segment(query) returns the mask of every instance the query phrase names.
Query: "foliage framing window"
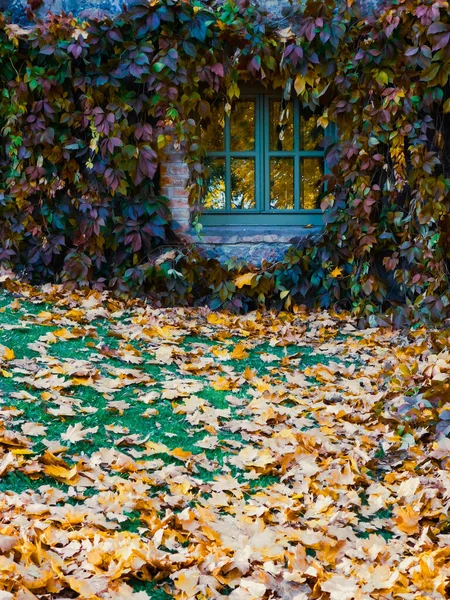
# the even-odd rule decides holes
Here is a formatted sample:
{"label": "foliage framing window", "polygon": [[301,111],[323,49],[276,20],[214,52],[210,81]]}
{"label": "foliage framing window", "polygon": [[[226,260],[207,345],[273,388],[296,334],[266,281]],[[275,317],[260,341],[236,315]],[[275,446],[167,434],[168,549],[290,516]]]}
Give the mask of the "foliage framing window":
{"label": "foliage framing window", "polygon": [[317,115],[305,118],[297,101],[288,103],[283,112],[280,97],[263,94],[254,94],[242,97],[234,106],[229,117],[225,115],[223,103],[213,106],[210,125],[203,131],[203,140],[206,146],[209,175],[202,201],[204,210],[202,220],[205,225],[222,224],[320,224],[322,220],[318,202],[320,192],[319,184],[324,168],[324,152],[318,147],[324,133],[317,123]]}

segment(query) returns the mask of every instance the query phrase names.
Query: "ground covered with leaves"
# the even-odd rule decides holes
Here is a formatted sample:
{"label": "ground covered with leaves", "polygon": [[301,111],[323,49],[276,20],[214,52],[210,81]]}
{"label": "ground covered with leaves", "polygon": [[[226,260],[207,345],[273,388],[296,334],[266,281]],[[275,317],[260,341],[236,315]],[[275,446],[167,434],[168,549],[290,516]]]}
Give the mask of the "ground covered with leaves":
{"label": "ground covered with leaves", "polygon": [[448,598],[450,570],[450,490],[447,389],[450,366],[447,331],[356,329],[349,316],[323,312],[313,313],[227,315],[203,309],[155,309],[136,300],[127,305],[99,293],[63,293],[57,286],[36,290],[10,282],[0,295],[0,599],[84,599],[124,600],[209,598],[306,600],[312,598],[343,600],[379,598]]}

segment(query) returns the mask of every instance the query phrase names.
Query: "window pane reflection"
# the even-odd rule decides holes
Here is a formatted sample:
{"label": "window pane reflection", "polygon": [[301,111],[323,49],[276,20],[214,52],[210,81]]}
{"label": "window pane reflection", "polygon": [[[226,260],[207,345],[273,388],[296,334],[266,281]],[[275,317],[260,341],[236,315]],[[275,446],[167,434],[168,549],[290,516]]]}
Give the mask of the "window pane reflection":
{"label": "window pane reflection", "polygon": [[272,158],[270,161],[270,208],[281,210],[294,210],[294,162],[292,158]]}
{"label": "window pane reflection", "polygon": [[304,158],[301,162],[301,207],[306,210],[312,210],[318,208],[318,198],[320,191],[320,184],[323,173],[323,161],[319,158]]}
{"label": "window pane reflection", "polygon": [[224,210],[226,206],[225,179],[225,159],[223,158],[206,159],[206,164],[209,170],[209,175],[206,182],[205,193],[203,199],[203,205],[206,210]]}
{"label": "window pane reflection", "polygon": [[317,123],[317,115],[313,115],[308,118],[301,116],[301,150],[322,150],[319,146],[323,138],[323,129]]}
{"label": "window pane reflection", "polygon": [[255,163],[253,159],[243,159],[231,158],[231,209],[254,209],[256,206],[255,191]]}
{"label": "window pane reflection", "polygon": [[281,110],[282,105],[281,101],[274,100],[270,100],[270,113],[269,117],[270,121],[270,150],[275,151],[291,151],[294,147],[294,129],[293,112],[291,103],[288,104],[284,111]]}
{"label": "window pane reflection", "polygon": [[255,101],[240,101],[235,103],[230,115],[231,131],[231,151],[250,151],[254,150],[255,140]]}
{"label": "window pane reflection", "polygon": [[210,122],[206,128],[204,128],[202,135],[203,140],[206,150],[211,152],[224,150],[224,135],[225,115],[223,103],[217,103],[211,106]]}

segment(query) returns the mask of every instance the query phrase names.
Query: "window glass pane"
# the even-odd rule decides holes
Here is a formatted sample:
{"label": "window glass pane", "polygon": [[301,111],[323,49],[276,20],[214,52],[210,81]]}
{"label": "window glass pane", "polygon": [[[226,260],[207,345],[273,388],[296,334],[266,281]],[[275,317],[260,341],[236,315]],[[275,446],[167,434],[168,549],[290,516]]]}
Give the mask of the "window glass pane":
{"label": "window glass pane", "polygon": [[253,209],[256,207],[255,192],[255,163],[254,159],[243,159],[231,158],[231,209]]}
{"label": "window glass pane", "polygon": [[301,180],[300,184],[301,188],[301,208],[308,210],[310,210],[318,208],[318,198],[320,191],[320,182],[323,175],[323,162],[321,158],[304,158],[301,162]]}
{"label": "window glass pane", "polygon": [[254,150],[255,142],[255,103],[253,100],[237,101],[232,109],[230,117],[231,131],[231,151],[250,151]]}
{"label": "window glass pane", "polygon": [[323,150],[319,146],[323,138],[323,128],[317,124],[317,115],[313,115],[308,118],[301,116],[301,150]]}
{"label": "window glass pane", "polygon": [[269,116],[270,128],[270,150],[275,151],[292,151],[294,147],[294,131],[293,110],[292,103],[288,103],[286,108],[282,112],[281,105],[281,101],[270,99],[270,112]]}
{"label": "window glass pane", "polygon": [[281,210],[294,210],[294,162],[292,158],[272,158],[270,161],[270,208]]}
{"label": "window glass pane", "polygon": [[225,117],[224,106],[222,102],[221,102],[211,105],[210,121],[202,133],[202,140],[205,146],[206,150],[211,152],[216,151],[224,151],[224,122]]}
{"label": "window glass pane", "polygon": [[206,182],[205,193],[202,201],[203,205],[206,210],[223,210],[226,206],[225,183],[225,158],[206,158],[206,164],[209,170],[209,175]]}

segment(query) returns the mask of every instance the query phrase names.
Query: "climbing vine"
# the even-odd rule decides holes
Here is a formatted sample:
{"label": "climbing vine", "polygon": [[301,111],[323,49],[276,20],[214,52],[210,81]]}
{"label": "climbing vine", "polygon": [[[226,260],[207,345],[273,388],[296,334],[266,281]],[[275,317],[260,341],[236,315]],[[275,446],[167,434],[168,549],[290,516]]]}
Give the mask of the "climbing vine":
{"label": "climbing vine", "polygon": [[[211,302],[213,306],[242,310],[261,304],[290,308],[301,302],[348,309],[373,324],[445,318],[450,304],[448,261],[450,257],[450,154],[449,117],[450,31],[449,2],[442,0],[398,0],[373,17],[362,17],[353,1],[309,1],[304,9],[294,4],[284,22],[271,23],[264,11],[246,0],[219,2],[160,0],[151,2],[139,0],[115,19],[80,21],[66,15],[49,17],[26,32],[0,16],[0,124],[3,141],[0,158],[0,262],[32,281],[55,280],[148,294],[161,303]],[[322,114],[322,124],[336,123],[340,138],[325,150],[330,171],[322,201],[327,226],[321,239],[290,250],[281,263],[256,270],[246,265],[224,265],[204,258],[193,249],[162,251],[160,245],[174,243],[167,200],[158,195],[158,166],[171,143],[182,150],[190,167],[193,197],[204,176],[199,125],[207,123],[211,104],[219,95],[231,105],[245,81],[257,82],[286,96],[298,96],[304,106]]]}

